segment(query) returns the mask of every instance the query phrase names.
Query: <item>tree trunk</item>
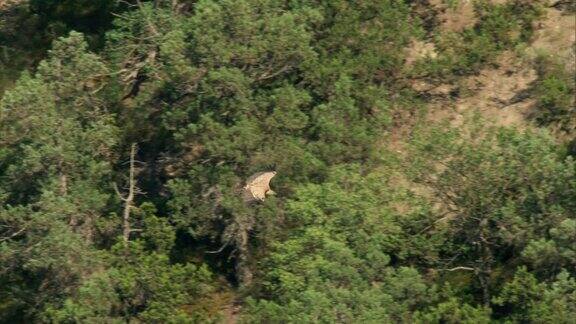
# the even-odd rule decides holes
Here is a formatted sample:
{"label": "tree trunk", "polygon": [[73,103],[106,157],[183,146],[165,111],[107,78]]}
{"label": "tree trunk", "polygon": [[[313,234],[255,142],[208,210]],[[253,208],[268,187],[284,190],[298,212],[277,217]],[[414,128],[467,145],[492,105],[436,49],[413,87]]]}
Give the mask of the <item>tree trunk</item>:
{"label": "tree trunk", "polygon": [[137,150],[137,145],[132,143],[131,147],[129,165],[128,192],[125,197],[118,189],[117,184],[114,184],[114,188],[116,192],[119,197],[124,203],[122,218],[122,235],[124,243],[127,247],[129,241],[131,232],[133,232],[130,221],[131,211],[134,205],[134,201],[136,194],[141,193],[137,185],[137,181],[135,178],[136,169],[135,168],[135,157]]}
{"label": "tree trunk", "polygon": [[238,233],[237,240],[237,254],[236,268],[239,286],[244,287],[250,286],[253,278],[253,274],[250,268],[250,254],[248,240],[249,235],[248,230],[243,229]]}
{"label": "tree trunk", "polygon": [[491,250],[485,234],[489,230],[487,227],[487,221],[483,221],[480,225],[481,226],[480,233],[480,237],[479,246],[481,255],[480,256],[480,261],[478,277],[479,279],[482,291],[482,298],[484,306],[489,306],[491,300],[490,287],[491,267],[493,260],[492,252]]}
{"label": "tree trunk", "polygon": [[129,170],[129,175],[128,192],[127,196],[123,199],[125,203],[124,207],[123,216],[123,239],[126,245],[128,244],[130,236],[131,231],[130,218],[131,209],[133,208],[134,199],[136,190],[135,169],[135,157],[137,148],[136,144],[132,144],[130,153]]}

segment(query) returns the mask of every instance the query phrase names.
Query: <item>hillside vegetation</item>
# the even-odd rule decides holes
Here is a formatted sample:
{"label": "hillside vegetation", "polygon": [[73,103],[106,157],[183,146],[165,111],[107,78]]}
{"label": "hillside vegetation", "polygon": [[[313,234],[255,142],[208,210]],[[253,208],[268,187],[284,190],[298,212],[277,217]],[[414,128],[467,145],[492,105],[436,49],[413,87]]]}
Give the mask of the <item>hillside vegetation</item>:
{"label": "hillside vegetation", "polygon": [[[521,0],[496,1],[374,0],[164,0],[144,1],[0,0],[0,323],[572,323],[576,317],[576,175],[575,37],[564,31],[574,18],[573,3]],[[270,185],[276,194],[248,204],[241,194],[249,176],[262,171],[277,171]]]}

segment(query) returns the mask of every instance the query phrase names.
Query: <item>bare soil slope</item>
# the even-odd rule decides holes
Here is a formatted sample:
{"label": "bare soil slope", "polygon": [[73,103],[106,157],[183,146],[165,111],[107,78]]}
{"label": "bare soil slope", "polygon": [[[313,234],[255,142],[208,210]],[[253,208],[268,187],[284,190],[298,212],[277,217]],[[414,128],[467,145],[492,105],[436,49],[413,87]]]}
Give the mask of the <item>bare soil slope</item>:
{"label": "bare soil slope", "polygon": [[[435,100],[430,103],[428,119],[432,121],[447,119],[455,126],[461,125],[463,119],[468,114],[479,113],[486,119],[502,126],[531,127],[530,117],[534,108],[535,98],[531,97],[529,91],[538,77],[533,60],[538,55],[548,55],[558,58],[574,74],[576,63],[575,47],[576,39],[576,16],[553,8],[547,8],[545,17],[539,23],[532,43],[526,48],[504,52],[497,60],[496,67],[488,66],[475,75],[464,78],[456,84],[447,84],[434,88],[430,93],[441,98],[444,94],[445,100]],[[442,27],[448,30],[458,30],[469,26],[476,20],[473,16],[472,3],[468,1],[463,3],[455,10],[450,9],[443,12]],[[428,43],[418,43],[414,52],[417,57],[428,55],[433,49],[435,45]],[[447,95],[457,89],[460,95],[455,99]],[[419,84],[415,87],[425,88],[427,86]]]}

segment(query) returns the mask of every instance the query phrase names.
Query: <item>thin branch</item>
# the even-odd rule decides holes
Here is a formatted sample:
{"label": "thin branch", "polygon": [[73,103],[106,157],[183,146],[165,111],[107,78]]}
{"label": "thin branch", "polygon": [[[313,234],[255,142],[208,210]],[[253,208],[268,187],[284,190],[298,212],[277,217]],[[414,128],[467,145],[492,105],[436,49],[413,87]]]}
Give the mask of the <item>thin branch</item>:
{"label": "thin branch", "polygon": [[118,196],[122,201],[126,201],[126,199],[120,192],[116,183],[112,183],[112,185],[115,191]]}
{"label": "thin branch", "polygon": [[123,237],[126,244],[128,243],[131,230],[130,225],[130,212],[133,207],[133,203],[135,195],[135,189],[137,184],[135,178],[135,170],[134,165],[135,157],[137,150],[136,143],[131,145],[130,157],[129,184],[128,195],[126,196],[123,217]]}
{"label": "thin branch", "polygon": [[450,269],[438,269],[441,271],[448,271],[450,272],[459,270],[472,271],[476,271],[476,269],[474,268],[462,266],[458,266]]}
{"label": "thin branch", "polygon": [[271,74],[267,72],[263,73],[261,76],[257,77],[255,81],[261,81],[273,78],[285,72],[286,72],[292,68],[292,65],[286,65],[277,71]]}
{"label": "thin branch", "polygon": [[226,244],[222,245],[220,249],[213,251],[207,251],[204,253],[209,253],[213,254],[222,252],[225,248],[227,245],[228,247],[228,243],[224,243]]}
{"label": "thin branch", "polygon": [[24,227],[9,236],[1,238],[0,237],[0,242],[6,241],[11,239],[19,235],[27,229],[27,226],[24,226]]}
{"label": "thin branch", "polygon": [[431,224],[429,225],[419,232],[417,233],[420,234],[421,234],[427,231],[432,228],[437,224],[441,222],[454,216],[454,211],[450,210],[448,211],[442,215],[442,217],[436,220]]}

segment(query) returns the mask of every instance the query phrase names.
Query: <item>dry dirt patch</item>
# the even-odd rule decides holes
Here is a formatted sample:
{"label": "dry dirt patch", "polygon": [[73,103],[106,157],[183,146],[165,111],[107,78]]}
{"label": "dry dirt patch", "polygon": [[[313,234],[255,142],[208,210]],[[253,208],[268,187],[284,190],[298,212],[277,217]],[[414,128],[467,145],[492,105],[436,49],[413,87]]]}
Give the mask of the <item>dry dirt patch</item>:
{"label": "dry dirt patch", "polygon": [[543,52],[566,63],[567,70],[574,72],[576,69],[576,57],[575,53],[576,33],[576,15],[572,14],[567,14],[563,11],[552,9],[546,11],[546,19],[539,22],[539,29],[535,34],[535,39],[528,51],[529,55],[533,56]]}
{"label": "dry dirt patch", "polygon": [[474,26],[477,20],[474,9],[474,5],[472,0],[464,0],[456,1],[455,6],[448,6],[447,1],[439,0],[430,0],[430,4],[438,9],[441,13],[438,18],[441,23],[441,30],[446,31],[459,32],[466,28]]}
{"label": "dry dirt patch", "polygon": [[[567,15],[561,11],[551,8],[546,10],[546,16],[540,21],[532,43],[525,50],[509,51],[505,52],[496,60],[496,67],[486,67],[477,74],[461,79],[457,84],[445,84],[435,90],[445,90],[435,94],[445,94],[457,87],[470,95],[463,94],[454,101],[450,99],[430,103],[430,115],[427,119],[431,121],[449,120],[453,126],[461,126],[465,115],[473,113],[479,113],[486,119],[500,126],[513,126],[521,128],[532,127],[529,119],[536,100],[529,95],[529,91],[538,77],[531,60],[543,53],[557,58],[566,64],[566,68],[574,73],[576,62],[575,48],[576,36],[576,15]],[[461,4],[462,8],[472,3]],[[425,83],[421,88],[427,88]],[[427,45],[429,49],[434,45]],[[419,85],[413,86],[417,90]],[[448,16],[449,20],[454,13]]]}

